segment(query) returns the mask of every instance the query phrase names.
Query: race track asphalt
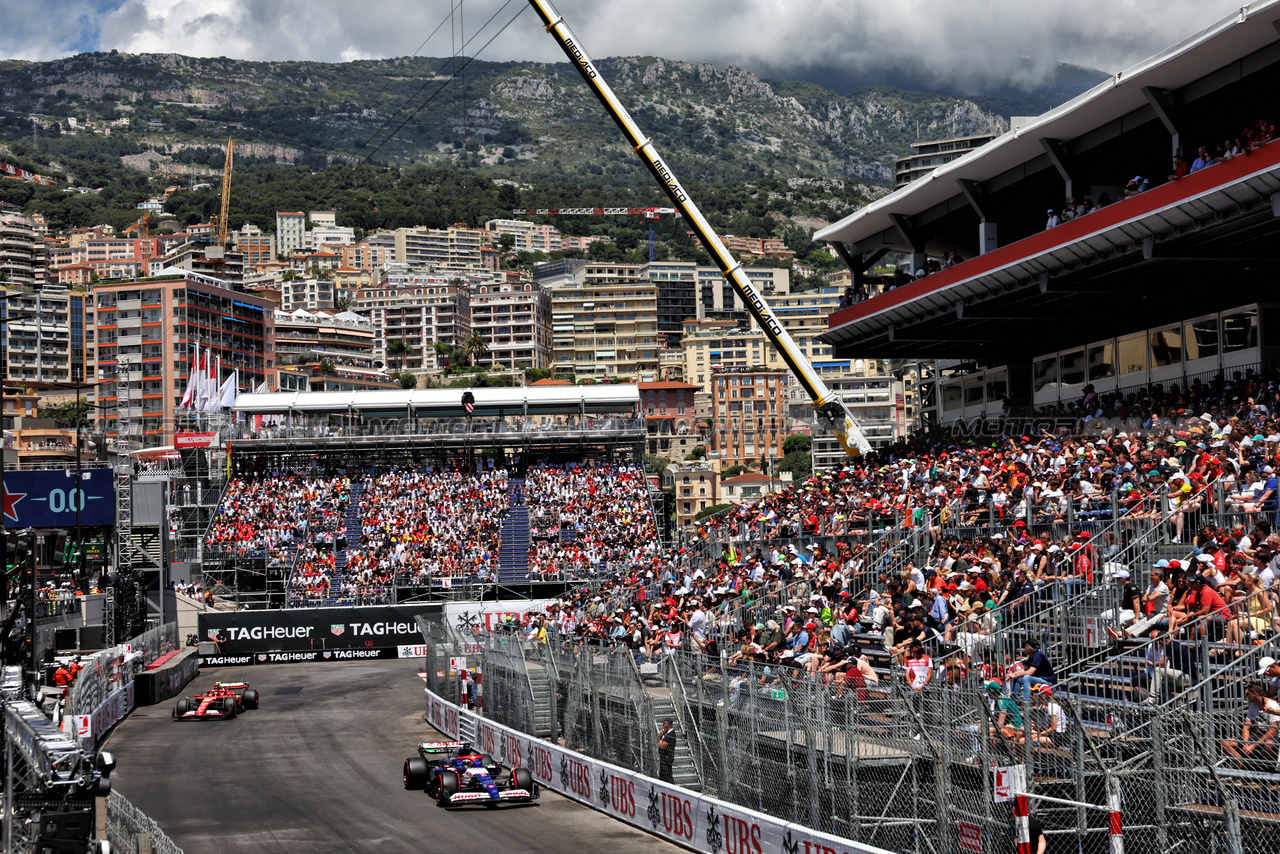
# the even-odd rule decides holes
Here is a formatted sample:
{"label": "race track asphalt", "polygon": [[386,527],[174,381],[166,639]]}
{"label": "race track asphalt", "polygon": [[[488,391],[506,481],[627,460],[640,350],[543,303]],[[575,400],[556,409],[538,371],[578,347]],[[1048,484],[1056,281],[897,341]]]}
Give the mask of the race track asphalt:
{"label": "race track asphalt", "polygon": [[174,700],[134,710],[107,739],[105,747],[118,759],[112,787],[153,819],[188,854],[261,854],[265,852],[346,852],[533,851],[667,854],[684,850],[544,789],[538,805],[449,811],[438,808],[424,792],[403,790],[401,766],[419,741],[444,739],[423,720],[423,682],[417,677],[418,660],[383,660],[363,662],[315,663],[204,669],[185,691],[186,695],[211,687],[214,681],[246,680],[261,693],[261,707],[231,720],[180,722],[170,719]]}

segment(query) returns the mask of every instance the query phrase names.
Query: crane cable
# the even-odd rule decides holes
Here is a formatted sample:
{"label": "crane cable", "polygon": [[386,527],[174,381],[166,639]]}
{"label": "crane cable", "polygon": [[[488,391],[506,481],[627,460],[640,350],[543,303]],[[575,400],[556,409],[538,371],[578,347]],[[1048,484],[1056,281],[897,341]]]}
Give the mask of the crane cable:
{"label": "crane cable", "polygon": [[[427,106],[455,79],[499,36],[529,8],[523,5],[520,10],[482,45],[476,56],[468,57],[464,63],[458,68],[421,104],[404,118],[377,147],[364,157],[366,164],[410,121]],[[408,103],[425,89],[428,83],[424,83],[386,122],[357,149],[357,154],[383,130]],[[463,51],[514,0],[507,1],[491,16],[474,36],[462,45]],[[455,53],[451,59],[456,59],[459,54]]]}

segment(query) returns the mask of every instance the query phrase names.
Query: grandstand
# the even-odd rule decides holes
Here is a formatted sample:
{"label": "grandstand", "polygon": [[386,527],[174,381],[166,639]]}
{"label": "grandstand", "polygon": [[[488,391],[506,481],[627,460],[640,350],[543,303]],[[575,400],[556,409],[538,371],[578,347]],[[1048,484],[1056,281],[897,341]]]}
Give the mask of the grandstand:
{"label": "grandstand", "polygon": [[[1250,6],[815,234],[844,255],[857,276],[887,252],[905,253],[906,283],[832,314],[825,338],[838,356],[937,359],[937,379],[921,392],[933,425],[1018,412],[1059,413],[1082,400],[1086,385],[1099,395],[1174,384],[1271,363],[1276,344],[1270,280],[1280,228],[1276,190],[1280,188],[1280,146],[1273,141],[1274,105],[1258,96],[1280,80],[1280,45],[1276,39],[1277,3]],[[1192,163],[1202,145],[1210,165],[1172,180],[1174,154]],[[1047,230],[1045,212],[1068,214],[1066,222]],[[943,267],[933,262],[955,252],[964,261]],[[936,267],[938,271],[910,282],[910,273]]]}
{"label": "grandstand", "polygon": [[473,411],[467,412],[458,390],[240,395],[236,408],[242,419],[230,428],[230,479],[204,536],[205,575],[216,591],[233,592],[240,603],[304,605],[379,604],[471,595],[499,583],[509,588],[547,582],[554,594],[568,581],[622,571],[640,558],[656,556],[662,524],[641,465],[645,427],[636,417],[638,390],[634,385],[474,390]]}
{"label": "grandstand", "polygon": [[[702,522],[653,575],[571,593],[554,608],[487,639],[485,708],[505,722],[629,767],[646,762],[655,703],[671,702],[692,756],[690,787],[803,824],[895,850],[974,850],[973,830],[991,850],[1013,850],[1017,824],[1007,805],[995,803],[991,766],[1025,768],[1025,787],[1056,851],[1272,851],[1280,817],[1280,665],[1279,536],[1280,400],[1271,276],[1280,225],[1280,149],[1265,93],[1280,79],[1280,3],[1249,7],[820,232],[848,261],[856,279],[890,251],[905,256],[903,283],[833,314],[825,337],[838,358],[938,359],[927,426],[943,425],[864,463],[824,473]],[[1176,174],[1175,153],[1200,166]],[[1045,208],[1063,222],[1046,230]]]}

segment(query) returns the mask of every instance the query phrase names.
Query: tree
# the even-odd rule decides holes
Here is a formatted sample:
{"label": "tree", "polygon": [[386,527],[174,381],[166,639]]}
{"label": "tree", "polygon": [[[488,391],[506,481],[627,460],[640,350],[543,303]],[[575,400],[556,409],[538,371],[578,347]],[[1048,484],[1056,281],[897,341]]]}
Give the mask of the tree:
{"label": "tree", "polygon": [[62,428],[89,428],[88,413],[93,409],[93,404],[88,400],[81,398],[52,406],[40,407],[38,411],[38,417],[55,419]]}
{"label": "tree", "polygon": [[467,357],[470,364],[474,366],[476,358],[487,354],[489,350],[487,342],[481,333],[477,330],[473,330],[464,341],[462,349]]}
{"label": "tree", "polygon": [[718,504],[704,508],[695,515],[695,521],[700,521],[711,516],[730,508],[733,505],[727,504]]}
{"label": "tree", "polygon": [[808,450],[789,453],[775,466],[778,471],[790,471],[794,478],[798,479],[806,476],[812,472],[812,461]]}
{"label": "tree", "polygon": [[331,362],[326,360],[322,360],[319,365],[319,374],[331,376],[337,373],[335,365]]}
{"label": "tree", "polygon": [[513,250],[515,242],[515,236],[509,233],[503,233],[498,236],[498,245],[502,252],[509,253]]}
{"label": "tree", "polygon": [[418,378],[411,372],[406,371],[399,373],[397,377],[402,389],[412,389],[418,387]]}
{"label": "tree", "polygon": [[721,476],[722,480],[734,477],[748,472],[749,468],[744,465],[736,465],[728,468],[721,472]]}
{"label": "tree", "polygon": [[705,459],[706,455],[706,450],[705,446],[700,445],[693,448],[690,453],[686,456],[685,460],[698,460]]}
{"label": "tree", "polygon": [[398,367],[402,369],[404,365],[404,361],[406,357],[413,354],[413,347],[403,340],[396,340],[388,343],[386,347],[386,352],[389,357],[398,357]]}
{"label": "tree", "polygon": [[784,442],[783,447],[783,453],[789,455],[796,452],[810,453],[811,445],[811,439],[809,435],[799,433],[795,433],[788,436]]}

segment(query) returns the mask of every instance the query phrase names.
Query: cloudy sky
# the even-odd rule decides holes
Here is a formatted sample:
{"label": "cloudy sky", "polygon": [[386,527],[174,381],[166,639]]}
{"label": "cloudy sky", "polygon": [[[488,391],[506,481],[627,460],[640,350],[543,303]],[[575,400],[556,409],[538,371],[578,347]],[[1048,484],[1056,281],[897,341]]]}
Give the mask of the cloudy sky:
{"label": "cloudy sky", "polygon": [[[646,55],[740,66],[767,76],[802,76],[808,68],[835,68],[866,76],[884,68],[962,86],[1004,83],[1034,85],[1058,62],[1069,62],[1113,73],[1240,9],[1239,0],[919,0],[561,0],[556,6],[593,56]],[[164,52],[249,59],[335,61],[412,55],[438,24],[447,22],[421,51],[426,56],[448,56],[465,33],[472,54],[522,7],[527,10],[478,56],[490,60],[559,60],[563,58],[523,0],[457,0],[87,0],[0,0],[0,58],[47,59],[83,51]]]}

